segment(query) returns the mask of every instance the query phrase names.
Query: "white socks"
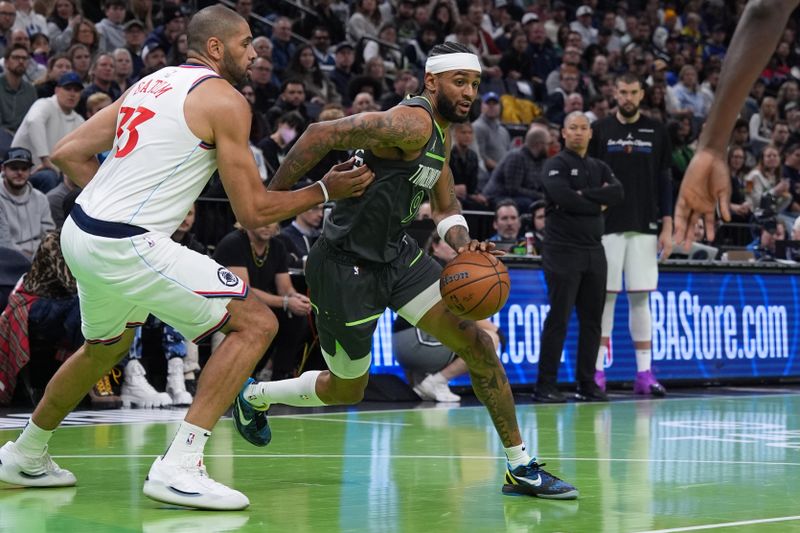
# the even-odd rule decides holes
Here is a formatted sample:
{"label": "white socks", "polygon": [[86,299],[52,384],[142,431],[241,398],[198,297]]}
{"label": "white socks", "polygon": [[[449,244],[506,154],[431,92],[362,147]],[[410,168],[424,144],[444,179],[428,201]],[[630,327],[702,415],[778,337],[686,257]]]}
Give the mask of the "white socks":
{"label": "white socks", "polygon": [[184,420],[179,427],[178,431],[169,447],[164,455],[163,460],[173,464],[179,464],[182,456],[188,454],[203,453],[205,445],[212,432],[191,424]]}
{"label": "white socks", "polygon": [[527,465],[532,459],[527,452],[524,442],[519,445],[506,448],[504,448],[505,455],[512,470],[521,465]]}
{"label": "white socks", "polygon": [[15,446],[18,451],[24,455],[31,457],[38,457],[42,455],[47,445],[55,430],[46,430],[39,428],[30,418],[23,431],[15,442]]}
{"label": "white socks", "polygon": [[651,369],[651,349],[635,349],[635,355],[637,367],[637,372],[642,372],[647,371]]}
{"label": "white socks", "polygon": [[316,381],[322,371],[307,371],[297,378],[277,381],[261,382],[250,385],[244,393],[244,397],[254,406],[260,409],[264,409],[275,403],[299,407],[312,407],[325,405],[316,393]]}

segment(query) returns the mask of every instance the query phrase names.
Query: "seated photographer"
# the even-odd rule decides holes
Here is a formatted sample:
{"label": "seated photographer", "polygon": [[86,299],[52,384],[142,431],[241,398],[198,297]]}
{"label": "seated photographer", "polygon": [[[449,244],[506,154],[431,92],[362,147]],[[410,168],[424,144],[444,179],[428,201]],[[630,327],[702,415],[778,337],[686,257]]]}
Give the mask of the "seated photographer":
{"label": "seated photographer", "polygon": [[760,219],[758,223],[758,232],[759,236],[751,243],[746,248],[752,251],[755,258],[759,261],[773,261],[776,259],[775,254],[775,241],[786,240],[786,229],[782,221],[780,221],[775,217],[766,218]]}

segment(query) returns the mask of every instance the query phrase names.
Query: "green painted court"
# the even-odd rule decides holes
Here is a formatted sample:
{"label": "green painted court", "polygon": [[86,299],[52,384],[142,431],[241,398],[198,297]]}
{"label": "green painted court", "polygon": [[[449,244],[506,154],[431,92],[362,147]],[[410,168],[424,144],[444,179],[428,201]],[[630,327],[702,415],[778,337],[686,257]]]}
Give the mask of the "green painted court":
{"label": "green painted court", "polygon": [[[500,444],[481,406],[442,408],[422,403],[398,410],[374,403],[343,412],[321,411],[272,415],[273,442],[263,449],[250,446],[236,434],[229,419],[220,420],[206,449],[206,462],[211,476],[248,494],[252,505],[244,512],[218,513],[167,508],[142,496],[141,485],[154,456],[164,451],[183,415],[181,411],[101,411],[74,413],[51,441],[51,452],[58,463],[78,475],[78,487],[67,489],[16,489],[0,484],[0,531],[18,533],[61,532],[213,532],[217,531],[326,532],[632,532],[677,531],[774,532],[800,531],[800,388],[756,388],[677,392],[662,400],[636,400],[628,393],[612,394],[612,402],[600,404],[519,405],[524,438],[550,470],[580,488],[580,500],[563,502],[500,495],[504,464]],[[0,441],[13,439],[28,416],[0,412]]]}

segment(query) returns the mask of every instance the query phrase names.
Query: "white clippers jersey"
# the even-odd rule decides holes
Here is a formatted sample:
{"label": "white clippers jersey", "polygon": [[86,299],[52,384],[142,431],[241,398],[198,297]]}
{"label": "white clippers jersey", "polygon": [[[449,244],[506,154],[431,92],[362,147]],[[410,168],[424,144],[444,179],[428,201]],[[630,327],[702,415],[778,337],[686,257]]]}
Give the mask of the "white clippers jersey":
{"label": "white clippers jersey", "polygon": [[184,102],[190,90],[206,79],[219,76],[207,67],[194,65],[163,68],[134,84],[123,101],[117,121],[117,129],[113,147],[98,171],[76,201],[90,217],[105,221],[130,224],[170,236],[177,228],[217,167],[215,147],[204,143],[191,132],[184,118]]}

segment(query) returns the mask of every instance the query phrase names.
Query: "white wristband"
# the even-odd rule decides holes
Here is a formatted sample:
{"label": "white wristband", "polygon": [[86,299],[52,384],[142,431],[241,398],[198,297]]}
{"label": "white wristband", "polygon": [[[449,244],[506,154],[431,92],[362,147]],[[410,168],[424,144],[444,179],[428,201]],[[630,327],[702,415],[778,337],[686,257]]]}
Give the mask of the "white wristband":
{"label": "white wristband", "polygon": [[326,204],[330,200],[328,191],[325,185],[321,179],[316,182],[321,187],[324,197],[324,201]]}
{"label": "white wristband", "polygon": [[458,214],[459,215],[452,215],[444,219],[438,223],[437,227],[437,231],[441,239],[445,241],[445,236],[450,229],[455,226],[463,226],[469,231],[468,225],[466,219],[462,215]]}

